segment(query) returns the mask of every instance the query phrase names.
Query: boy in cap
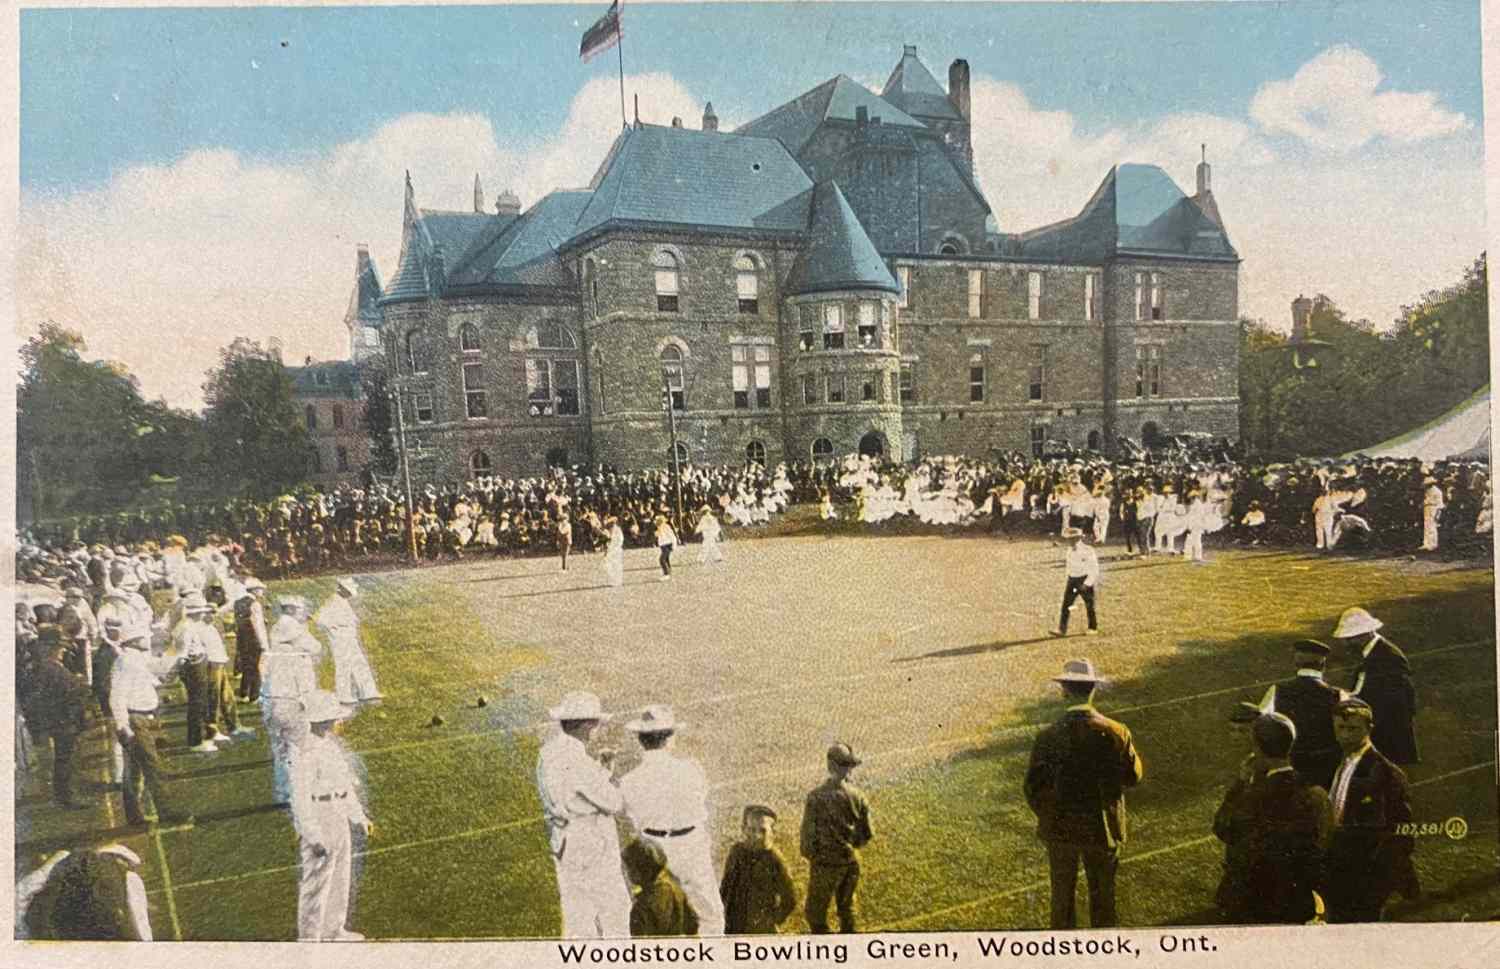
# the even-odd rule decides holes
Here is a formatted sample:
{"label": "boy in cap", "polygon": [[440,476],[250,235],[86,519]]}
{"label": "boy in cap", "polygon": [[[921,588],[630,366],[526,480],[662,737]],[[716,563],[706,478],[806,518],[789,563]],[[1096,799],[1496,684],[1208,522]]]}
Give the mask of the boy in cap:
{"label": "boy in cap", "polygon": [[[1264,775],[1258,767],[1256,752],[1252,749],[1239,763],[1235,776],[1228,788],[1213,821],[1213,833],[1225,846],[1223,872],[1214,898],[1223,921],[1231,924],[1245,922],[1248,876],[1248,832],[1250,824],[1250,794],[1253,784]],[[1253,725],[1261,715],[1260,707],[1248,702],[1239,702],[1231,711],[1229,720],[1236,735],[1249,739]]]}
{"label": "boy in cap", "polygon": [[1067,579],[1058,624],[1050,633],[1055,637],[1066,637],[1070,611],[1076,599],[1081,595],[1086,606],[1088,621],[1087,635],[1097,635],[1098,629],[1094,592],[1099,578],[1099,563],[1094,549],[1085,543],[1083,530],[1068,526],[1062,530],[1061,537],[1071,542],[1065,563]]}
{"label": "boy in cap", "polygon": [[645,839],[635,839],[628,843],[623,853],[623,863],[631,879],[639,888],[632,903],[629,921],[630,933],[632,938],[653,937],[694,936],[698,934],[699,920],[694,908],[667,868],[666,854],[657,842]]}
{"label": "boy in cap", "polygon": [[697,913],[705,936],[724,935],[724,913],[710,854],[711,839],[707,827],[707,780],[701,766],[694,760],[677,756],[672,749],[674,736],[681,727],[669,706],[651,705],[625,727],[636,735],[643,751],[640,765],[621,778],[619,786],[629,818],[642,836],[660,843],[668,864]]}
{"label": "boy in cap", "polygon": [[725,908],[725,932],[731,935],[777,933],[780,926],[796,907],[796,894],[783,858],[771,841],[777,814],[767,805],[751,804],[744,809],[742,817],[742,840],[733,845],[726,861],[719,892]]}
{"label": "boy in cap", "polygon": [[1363,608],[1353,607],[1343,611],[1332,636],[1358,656],[1359,663],[1351,693],[1366,701],[1372,708],[1374,719],[1373,744],[1392,762],[1405,765],[1420,761],[1413,721],[1417,703],[1410,664],[1403,651],[1380,634],[1384,624]]}
{"label": "boy in cap", "polygon": [[1246,884],[1238,921],[1267,924],[1303,924],[1313,920],[1319,910],[1314,890],[1321,880],[1323,853],[1331,822],[1329,799],[1323,788],[1307,784],[1296,772],[1289,758],[1297,734],[1291,719],[1280,713],[1267,713],[1257,718],[1251,728],[1258,778],[1250,787],[1246,839]]}
{"label": "boy in cap", "polygon": [[1394,891],[1413,899],[1420,891],[1412,861],[1413,837],[1404,832],[1412,818],[1406,775],[1371,744],[1374,714],[1369,704],[1355,696],[1341,700],[1334,709],[1334,727],[1343,758],[1336,770],[1330,792],[1334,828],[1327,850],[1324,887],[1329,922],[1379,922],[1386,900]]}
{"label": "boy in cap", "polygon": [[1081,860],[1088,882],[1090,925],[1095,928],[1117,925],[1115,882],[1120,846],[1127,838],[1124,789],[1140,783],[1144,768],[1127,727],[1097,712],[1091,701],[1101,679],[1088,659],[1066,661],[1062,674],[1052,679],[1059,684],[1069,705],[1063,717],[1037,735],[1024,782],[1025,797],[1038,819],[1038,837],[1047,844],[1051,889],[1051,928],[1068,930],[1077,926],[1075,894],[1078,867]]}
{"label": "boy in cap", "polygon": [[1342,691],[1323,682],[1324,671],[1331,648],[1317,640],[1298,640],[1293,647],[1297,676],[1269,688],[1261,704],[1262,712],[1280,712],[1290,718],[1295,727],[1297,739],[1291,751],[1291,763],[1307,782],[1329,789],[1339,760],[1338,744],[1334,735],[1333,709],[1344,695]]}
{"label": "boy in cap", "polygon": [[537,784],[556,872],[562,918],[561,934],[565,938],[618,938],[628,935],[631,901],[620,867],[621,854],[615,817],[624,811],[624,800],[610,773],[613,753],[603,753],[599,761],[590,756],[585,745],[606,716],[596,695],[577,690],[564,696],[560,704],[548,711],[561,730],[542,746],[537,767]]}
{"label": "boy in cap", "polygon": [[326,691],[314,691],[305,700],[305,717],[309,732],[293,754],[290,773],[290,803],[293,825],[300,839],[301,873],[298,903],[298,941],[361,941],[364,936],[346,928],[352,880],[352,830],[368,836],[373,828],[361,801],[359,786],[347,752],[335,736],[347,710],[337,697]]}
{"label": "boy in cap", "polygon": [[847,780],[861,762],[846,743],[835,743],[826,751],[827,779],[807,795],[801,827],[800,848],[810,867],[805,912],[810,931],[816,934],[829,933],[828,908],[831,901],[836,904],[841,934],[856,932],[855,901],[861,871],[859,852],[873,837],[869,808],[865,795]]}

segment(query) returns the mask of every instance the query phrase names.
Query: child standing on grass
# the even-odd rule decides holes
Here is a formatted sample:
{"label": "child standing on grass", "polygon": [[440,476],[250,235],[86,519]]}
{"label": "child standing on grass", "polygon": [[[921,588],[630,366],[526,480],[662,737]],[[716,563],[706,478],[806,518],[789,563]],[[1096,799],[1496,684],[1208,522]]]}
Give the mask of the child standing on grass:
{"label": "child standing on grass", "polygon": [[655,537],[656,543],[660,550],[659,555],[659,562],[662,572],[660,581],[668,581],[671,577],[671,554],[678,540],[675,531],[665,515],[657,515],[655,521]]}
{"label": "child standing on grass", "polygon": [[630,842],[623,851],[623,862],[631,880],[638,888],[630,912],[630,933],[633,938],[650,937],[697,936],[699,925],[698,916],[682,890],[668,870],[664,850],[653,841],[637,839]]}
{"label": "child standing on grass", "polygon": [[769,806],[754,804],[745,807],[742,818],[742,840],[733,846],[727,859],[720,889],[726,912],[726,934],[773,934],[796,907],[796,895],[783,857],[771,843],[776,814]]}

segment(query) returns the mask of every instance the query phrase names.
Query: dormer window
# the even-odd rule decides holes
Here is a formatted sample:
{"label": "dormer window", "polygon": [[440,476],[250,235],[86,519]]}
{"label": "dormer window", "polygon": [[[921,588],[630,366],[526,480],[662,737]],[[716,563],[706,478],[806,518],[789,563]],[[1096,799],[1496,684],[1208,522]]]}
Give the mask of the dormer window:
{"label": "dormer window", "polygon": [[653,261],[658,312],[677,312],[679,308],[679,268],[677,258],[670,251],[660,250],[655,254]]}

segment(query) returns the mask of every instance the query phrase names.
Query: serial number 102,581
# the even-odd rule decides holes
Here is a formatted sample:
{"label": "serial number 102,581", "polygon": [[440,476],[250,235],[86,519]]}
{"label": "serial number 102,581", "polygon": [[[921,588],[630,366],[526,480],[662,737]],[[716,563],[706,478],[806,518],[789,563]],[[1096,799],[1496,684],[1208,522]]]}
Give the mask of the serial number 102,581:
{"label": "serial number 102,581", "polygon": [[1397,825],[1394,833],[1398,836],[1408,836],[1413,837],[1424,836],[1445,835],[1454,840],[1462,839],[1467,833],[1468,826],[1463,818],[1455,817],[1439,822],[1405,822]]}

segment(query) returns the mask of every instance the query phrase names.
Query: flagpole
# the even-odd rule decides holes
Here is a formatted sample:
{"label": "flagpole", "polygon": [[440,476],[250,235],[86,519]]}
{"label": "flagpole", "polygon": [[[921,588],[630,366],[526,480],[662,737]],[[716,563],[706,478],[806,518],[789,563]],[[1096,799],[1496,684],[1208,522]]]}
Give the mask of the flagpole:
{"label": "flagpole", "polygon": [[628,128],[628,120],[626,112],[626,105],[623,81],[623,22],[622,17],[618,22],[617,27],[618,33],[616,43],[619,68],[619,75],[620,97],[622,117],[622,128]]}

